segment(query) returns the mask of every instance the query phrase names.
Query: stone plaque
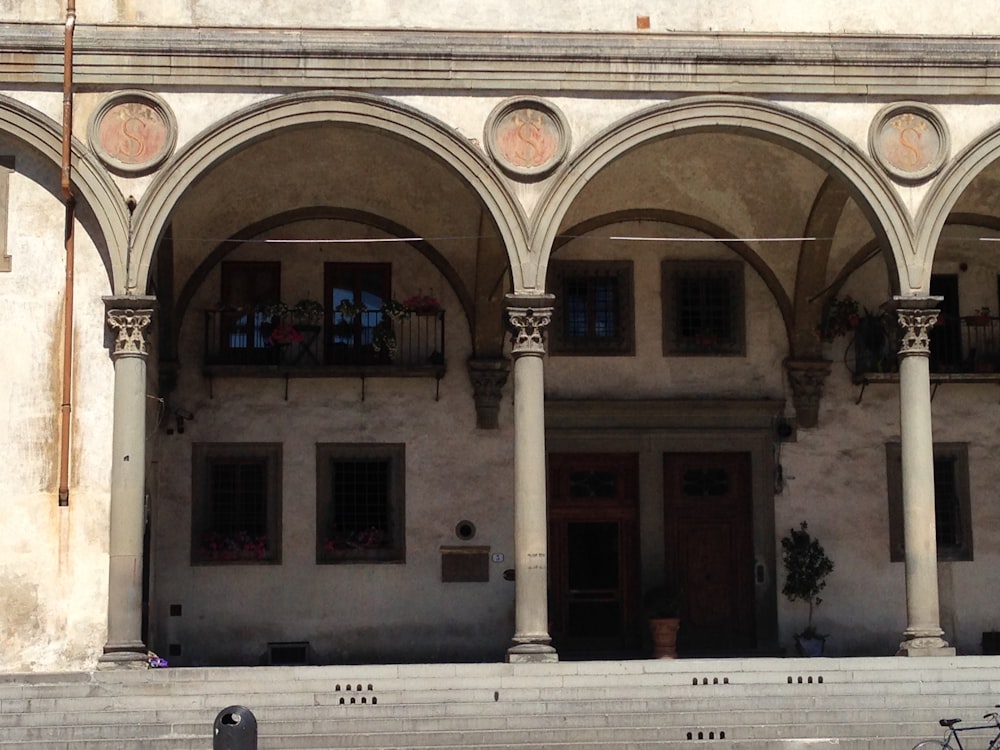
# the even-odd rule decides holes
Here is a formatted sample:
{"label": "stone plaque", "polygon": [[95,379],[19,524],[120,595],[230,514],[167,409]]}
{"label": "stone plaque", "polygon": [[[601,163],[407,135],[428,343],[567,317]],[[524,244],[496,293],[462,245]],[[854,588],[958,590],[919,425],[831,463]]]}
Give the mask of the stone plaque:
{"label": "stone plaque", "polygon": [[486,546],[441,546],[441,582],[489,582],[489,563],[490,547]]}
{"label": "stone plaque", "polygon": [[136,175],[145,174],[154,170],[168,158],[172,152],[176,141],[176,124],[172,113],[166,103],[151,94],[137,91],[126,91],[114,95],[98,108],[91,119],[88,130],[90,145],[101,160],[110,168],[119,172]]}
{"label": "stone plaque", "polygon": [[563,115],[552,105],[543,100],[531,97],[519,97],[504,102],[494,109],[487,121],[485,139],[489,154],[504,171],[513,176],[524,178],[541,178],[552,172],[564,159],[569,147],[568,129]]}
{"label": "stone plaque", "polygon": [[949,146],[948,134],[943,121],[930,106],[912,102],[904,102],[891,105],[882,110],[874,121],[869,133],[870,149],[883,168],[901,181],[916,182],[932,177],[941,167],[947,157]]}

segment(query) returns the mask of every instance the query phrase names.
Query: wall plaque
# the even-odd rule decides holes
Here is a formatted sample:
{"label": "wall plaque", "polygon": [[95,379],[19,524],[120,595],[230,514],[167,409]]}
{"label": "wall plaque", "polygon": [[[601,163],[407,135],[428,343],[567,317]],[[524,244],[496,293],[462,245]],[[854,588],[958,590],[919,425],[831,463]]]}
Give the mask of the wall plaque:
{"label": "wall plaque", "polygon": [[943,120],[930,106],[916,102],[899,102],[884,108],[874,120],[869,132],[869,148],[884,169],[899,180],[906,182],[920,182],[933,176],[942,166],[948,155],[949,147],[949,136]]}
{"label": "wall plaque", "polygon": [[489,582],[489,564],[490,546],[441,546],[440,550],[441,554],[441,582]]}
{"label": "wall plaque", "polygon": [[139,91],[124,91],[115,94],[107,100],[96,110],[89,123],[88,130],[89,143],[101,161],[112,170],[129,175],[142,175],[153,171],[168,158],[173,151],[176,141],[177,127],[173,114],[165,102],[150,93]]}
{"label": "wall plaque", "polygon": [[541,178],[552,172],[564,159],[569,147],[569,132],[564,116],[555,106],[535,97],[518,97],[503,102],[494,109],[487,120],[485,131],[485,140],[488,152],[493,160],[509,175],[524,179]]}

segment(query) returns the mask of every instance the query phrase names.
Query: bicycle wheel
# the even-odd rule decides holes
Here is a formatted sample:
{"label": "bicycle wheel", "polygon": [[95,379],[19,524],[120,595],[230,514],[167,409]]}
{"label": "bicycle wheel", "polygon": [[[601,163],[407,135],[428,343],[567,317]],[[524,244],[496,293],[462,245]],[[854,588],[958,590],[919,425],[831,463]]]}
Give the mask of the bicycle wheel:
{"label": "bicycle wheel", "polygon": [[915,745],[911,750],[943,750],[941,749],[951,750],[952,746],[946,741],[932,740],[925,740]]}

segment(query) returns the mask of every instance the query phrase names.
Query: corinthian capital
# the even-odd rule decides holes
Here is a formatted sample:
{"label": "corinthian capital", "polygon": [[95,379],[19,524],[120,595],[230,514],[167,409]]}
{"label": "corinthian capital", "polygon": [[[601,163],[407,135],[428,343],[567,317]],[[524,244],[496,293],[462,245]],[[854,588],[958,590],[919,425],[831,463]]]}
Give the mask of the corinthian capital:
{"label": "corinthian capital", "polygon": [[107,312],[107,324],[115,333],[115,339],[112,356],[148,356],[146,330],[152,321],[153,309],[112,309]]}
{"label": "corinthian capital", "polygon": [[939,313],[935,306],[943,299],[939,297],[925,297],[915,298],[895,297],[894,301],[896,305],[899,324],[903,331],[901,338],[899,356],[928,356],[930,352],[929,341],[929,331],[936,324]]}
{"label": "corinthian capital", "polygon": [[516,355],[528,354],[541,355],[545,353],[544,328],[550,323],[553,311],[552,304],[554,297],[550,295],[530,297],[519,297],[515,295],[507,295],[509,321],[513,331],[513,339],[512,352]]}

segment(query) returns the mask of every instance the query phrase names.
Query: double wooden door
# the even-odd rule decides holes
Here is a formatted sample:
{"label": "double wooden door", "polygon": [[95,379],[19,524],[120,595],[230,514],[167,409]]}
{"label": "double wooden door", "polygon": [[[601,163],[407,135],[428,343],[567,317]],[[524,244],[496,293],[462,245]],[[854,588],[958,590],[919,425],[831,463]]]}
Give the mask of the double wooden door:
{"label": "double wooden door", "polygon": [[[633,656],[640,654],[646,625],[640,608],[638,454],[553,453],[549,455],[549,562],[550,634],[559,653],[572,657]],[[750,454],[741,453],[668,453],[663,456],[664,571],[654,571],[649,580],[666,579],[680,586],[682,622],[679,645],[681,655],[731,654],[748,651],[756,647]]]}

